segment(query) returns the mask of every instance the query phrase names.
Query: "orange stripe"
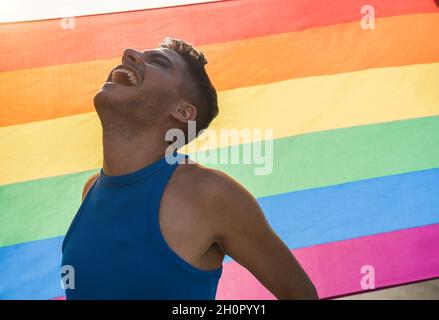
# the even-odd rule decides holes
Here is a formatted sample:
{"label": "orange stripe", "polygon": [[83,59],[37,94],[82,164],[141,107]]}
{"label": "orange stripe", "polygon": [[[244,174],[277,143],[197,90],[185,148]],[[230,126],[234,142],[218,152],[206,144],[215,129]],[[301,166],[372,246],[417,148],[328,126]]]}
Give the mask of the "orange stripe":
{"label": "orange stripe", "polygon": [[[439,13],[393,17],[380,19],[375,30],[369,31],[362,30],[358,23],[351,23],[245,40],[206,46],[202,48],[211,62],[208,66],[208,70],[218,90],[223,90],[266,83],[307,76],[345,72],[371,68],[435,62],[439,61],[439,42],[431,41],[439,27]],[[0,125],[4,126],[72,115],[93,111],[92,98],[107,76],[108,71],[121,59],[112,59],[27,70],[0,73],[0,93],[4,108],[0,108]]]}
{"label": "orange stripe", "polygon": [[[0,71],[7,71],[109,58],[119,56],[124,47],[146,48],[155,46],[166,34],[180,37],[197,45],[202,45],[295,31],[313,27],[318,27],[355,21],[359,22],[362,16],[360,9],[365,4],[363,0],[297,0],[293,1],[277,0],[235,0],[186,6],[81,17],[75,18],[75,29],[62,29],[60,19],[7,24],[0,24]],[[373,6],[377,17],[382,17],[417,13],[438,12],[433,0],[371,0],[366,3]]]}
{"label": "orange stripe", "polygon": [[410,15],[379,19],[375,30],[363,30],[357,22],[276,35],[241,41],[237,41],[209,47],[206,51],[210,61],[209,70],[212,74],[215,85],[222,90],[258,84],[263,84],[293,78],[347,72],[379,67],[398,66],[412,64],[430,63],[439,61],[439,42],[431,41],[435,36],[439,26],[439,14]]}

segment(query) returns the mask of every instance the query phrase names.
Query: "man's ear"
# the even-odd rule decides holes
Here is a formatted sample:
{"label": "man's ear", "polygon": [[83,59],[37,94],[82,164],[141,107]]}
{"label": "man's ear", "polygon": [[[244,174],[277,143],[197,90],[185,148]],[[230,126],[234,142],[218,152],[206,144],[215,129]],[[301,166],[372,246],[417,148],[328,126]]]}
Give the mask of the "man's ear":
{"label": "man's ear", "polygon": [[195,107],[191,104],[187,102],[182,102],[173,109],[171,113],[171,116],[178,121],[184,124],[185,124],[189,121],[195,121],[196,115],[197,115],[197,111]]}

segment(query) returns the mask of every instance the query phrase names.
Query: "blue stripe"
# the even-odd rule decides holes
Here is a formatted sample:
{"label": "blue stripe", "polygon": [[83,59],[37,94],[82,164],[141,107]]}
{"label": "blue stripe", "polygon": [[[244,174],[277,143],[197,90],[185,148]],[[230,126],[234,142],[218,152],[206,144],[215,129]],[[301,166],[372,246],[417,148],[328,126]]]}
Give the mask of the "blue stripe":
{"label": "blue stripe", "polygon": [[392,231],[437,223],[439,222],[439,169],[432,169],[371,179],[331,186],[277,195],[258,199],[268,220],[273,228],[287,244],[291,248],[298,248]]}
{"label": "blue stripe", "polygon": [[[439,223],[439,168],[403,174],[371,179],[314,189],[292,192],[258,199],[270,224],[276,232],[291,249],[309,246],[398,230]],[[43,299],[64,295],[59,283],[59,270],[61,258],[61,245],[63,237],[53,238],[0,248],[0,298]],[[230,257],[226,257],[225,261],[231,261]]]}
{"label": "blue stripe", "polygon": [[65,294],[61,287],[59,273],[61,261],[61,246],[63,237],[58,237],[45,240],[41,240],[24,243],[0,248],[0,299],[47,299],[63,295]]}

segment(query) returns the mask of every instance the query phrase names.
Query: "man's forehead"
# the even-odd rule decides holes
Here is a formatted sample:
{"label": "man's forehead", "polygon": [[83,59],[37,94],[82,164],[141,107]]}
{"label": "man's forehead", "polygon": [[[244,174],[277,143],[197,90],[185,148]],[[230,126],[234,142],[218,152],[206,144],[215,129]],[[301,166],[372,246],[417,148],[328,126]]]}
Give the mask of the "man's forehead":
{"label": "man's forehead", "polygon": [[184,64],[184,60],[182,56],[173,50],[172,50],[168,48],[156,47],[158,48],[147,49],[142,52],[154,54],[163,54],[169,58],[174,62],[179,62],[183,64]]}

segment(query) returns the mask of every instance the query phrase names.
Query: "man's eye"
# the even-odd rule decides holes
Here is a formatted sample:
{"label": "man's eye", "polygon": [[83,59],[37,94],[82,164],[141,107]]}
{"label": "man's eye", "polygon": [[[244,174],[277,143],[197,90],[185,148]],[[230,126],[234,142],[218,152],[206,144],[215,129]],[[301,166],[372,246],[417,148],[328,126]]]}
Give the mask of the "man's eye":
{"label": "man's eye", "polygon": [[155,60],[155,61],[152,62],[155,63],[156,63],[163,67],[167,67],[167,65],[163,62],[159,60]]}

